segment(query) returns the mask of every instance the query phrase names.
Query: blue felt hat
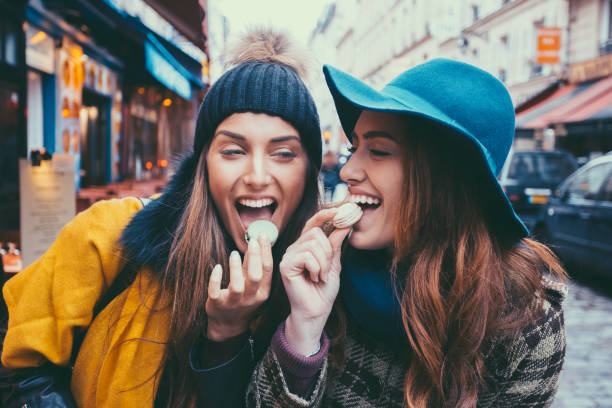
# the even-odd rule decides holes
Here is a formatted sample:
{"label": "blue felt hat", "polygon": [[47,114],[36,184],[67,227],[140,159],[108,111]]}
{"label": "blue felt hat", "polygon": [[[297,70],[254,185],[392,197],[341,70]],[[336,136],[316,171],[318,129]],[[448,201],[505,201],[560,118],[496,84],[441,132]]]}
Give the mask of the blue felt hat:
{"label": "blue felt hat", "polygon": [[529,235],[528,230],[515,212],[495,176],[500,172],[512,145],[515,129],[515,118],[513,105],[508,92],[502,83],[487,72],[468,64],[446,59],[434,59],[404,72],[391,81],[382,90],[377,91],[350,75],[327,65],[323,69],[328,86],[333,97],[342,126],[349,140],[361,112],[365,110],[403,114],[437,123],[452,131],[477,148],[478,154],[474,160],[480,161],[484,170],[482,182],[490,184],[491,197],[487,204],[499,229],[511,236],[525,237]]}

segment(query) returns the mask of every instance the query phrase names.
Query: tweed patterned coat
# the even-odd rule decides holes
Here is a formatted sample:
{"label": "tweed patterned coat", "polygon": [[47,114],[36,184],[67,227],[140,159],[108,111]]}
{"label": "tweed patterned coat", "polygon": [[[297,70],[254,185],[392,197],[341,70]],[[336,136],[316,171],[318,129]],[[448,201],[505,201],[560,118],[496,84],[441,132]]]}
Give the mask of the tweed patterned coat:
{"label": "tweed patterned coat", "polygon": [[[246,395],[246,406],[256,408],[287,407],[404,407],[403,384],[406,366],[398,350],[370,336],[352,324],[348,320],[346,340],[347,358],[343,371],[339,373],[331,372],[326,358],[319,373],[312,393],[306,399],[289,392],[277,355],[269,348],[254,372]],[[566,285],[544,279],[546,298],[538,302],[541,312],[537,321],[522,329],[518,335],[511,338],[500,339],[490,343],[483,351],[488,374],[485,383],[479,385],[478,408],[547,407],[551,405],[556,391],[565,353],[565,334],[561,304],[567,293]]]}

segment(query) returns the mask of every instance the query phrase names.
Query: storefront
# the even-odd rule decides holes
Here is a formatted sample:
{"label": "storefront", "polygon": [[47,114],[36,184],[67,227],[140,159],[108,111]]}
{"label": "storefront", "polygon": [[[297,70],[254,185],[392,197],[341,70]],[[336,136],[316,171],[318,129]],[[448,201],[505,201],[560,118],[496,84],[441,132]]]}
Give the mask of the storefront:
{"label": "storefront", "polygon": [[[22,241],[34,230],[45,230],[44,242],[38,242],[37,251],[51,243],[65,222],[73,217],[80,201],[65,192],[70,190],[76,195],[87,189],[118,195],[108,186],[127,180],[150,180],[163,183],[174,159],[192,147],[197,108],[204,94],[205,86],[201,79],[202,64],[134,17],[115,8],[107,2],[32,0],[0,0],[0,169],[0,252],[4,260],[18,259],[20,251],[27,252]],[[41,213],[30,205],[41,188],[62,191],[61,210],[48,202],[45,208],[55,211],[55,224],[33,225],[44,222],[34,217],[24,221],[23,216]],[[45,172],[46,182],[32,181]],[[98,194],[94,199],[109,198]],[[31,182],[24,187],[24,180]]]}
{"label": "storefront", "polygon": [[26,156],[25,120],[26,78],[24,66],[25,62],[24,49],[24,34],[22,30],[22,24],[24,20],[24,1],[0,1],[0,170],[0,249],[1,259],[0,266],[3,270],[5,262],[9,270],[13,265],[13,256],[19,252],[19,191],[18,158]]}
{"label": "storefront", "polygon": [[[122,162],[121,173],[124,178],[138,180],[165,177],[173,159],[192,148],[196,112],[203,95],[204,84],[168,51],[166,47],[149,33],[145,45],[145,65],[148,75],[125,88],[125,129],[122,145],[121,155],[124,159]],[[196,69],[200,69],[199,64]]]}
{"label": "storefront", "polygon": [[612,149],[612,82],[612,55],[607,55],[596,60],[570,66],[569,83],[559,85],[536,103],[523,109],[519,108],[517,112],[516,124],[518,141],[531,139],[535,147],[566,149],[582,160],[587,160],[594,156],[604,154]]}

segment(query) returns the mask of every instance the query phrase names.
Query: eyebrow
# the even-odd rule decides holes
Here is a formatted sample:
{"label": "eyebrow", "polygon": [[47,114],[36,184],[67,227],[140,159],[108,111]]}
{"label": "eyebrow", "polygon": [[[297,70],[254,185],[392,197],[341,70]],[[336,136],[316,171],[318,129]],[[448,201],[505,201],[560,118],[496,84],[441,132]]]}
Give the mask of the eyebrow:
{"label": "eyebrow", "polygon": [[[237,140],[246,141],[247,137],[237,133],[225,130],[220,130],[215,133],[215,136],[220,135],[224,135]],[[287,141],[291,140],[295,140],[301,142],[300,137],[293,135],[286,135],[282,136],[279,136],[271,139],[270,142],[273,143],[278,143]]]}
{"label": "eyebrow", "polygon": [[[397,143],[399,141],[389,133],[384,131],[368,131],[362,135],[362,138],[368,140],[368,139],[379,138],[385,138],[393,141]],[[353,131],[352,134],[352,138],[358,138],[357,134]]]}

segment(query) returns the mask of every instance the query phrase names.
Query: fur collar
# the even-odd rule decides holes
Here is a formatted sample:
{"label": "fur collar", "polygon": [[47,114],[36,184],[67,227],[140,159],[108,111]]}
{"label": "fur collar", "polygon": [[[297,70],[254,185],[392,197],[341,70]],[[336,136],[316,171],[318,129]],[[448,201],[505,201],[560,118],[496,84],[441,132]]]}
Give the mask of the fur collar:
{"label": "fur collar", "polygon": [[123,257],[127,259],[129,266],[137,270],[144,266],[152,268],[154,272],[163,271],[166,266],[174,233],[192,190],[198,160],[193,153],[181,160],[179,167],[160,198],[153,200],[137,213],[123,231],[119,243],[123,249]]}

